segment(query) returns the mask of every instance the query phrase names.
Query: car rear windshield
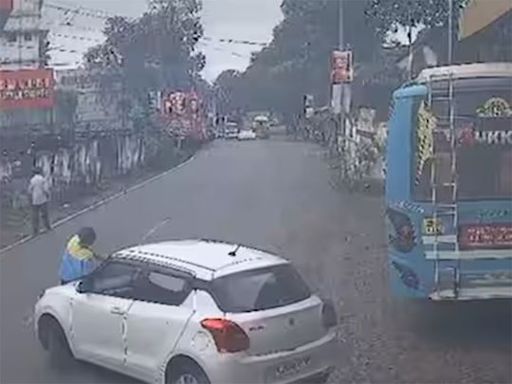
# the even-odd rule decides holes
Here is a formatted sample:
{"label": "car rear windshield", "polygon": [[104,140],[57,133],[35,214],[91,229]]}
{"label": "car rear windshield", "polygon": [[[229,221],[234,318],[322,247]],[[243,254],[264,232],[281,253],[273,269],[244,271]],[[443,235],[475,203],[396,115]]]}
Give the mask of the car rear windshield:
{"label": "car rear windshield", "polygon": [[214,280],[212,284],[214,295],[221,309],[226,312],[235,313],[258,311],[289,305],[309,298],[311,294],[309,288],[297,271],[290,265],[286,264],[268,268],[253,270],[230,275]]}

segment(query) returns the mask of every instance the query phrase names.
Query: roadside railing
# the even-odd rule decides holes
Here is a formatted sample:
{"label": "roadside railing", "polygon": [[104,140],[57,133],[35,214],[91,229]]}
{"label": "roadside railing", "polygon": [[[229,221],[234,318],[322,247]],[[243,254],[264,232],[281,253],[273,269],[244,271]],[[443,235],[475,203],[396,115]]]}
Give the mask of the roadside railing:
{"label": "roadside railing", "polygon": [[[385,145],[375,132],[364,132],[357,129],[342,129],[339,117],[331,112],[327,107],[316,111],[310,119],[303,118],[299,123],[299,136],[305,140],[314,141],[326,148],[326,159],[332,172],[332,185],[337,189],[342,188],[354,191],[368,189],[376,177],[376,168],[383,163],[384,149]],[[352,115],[347,118],[349,127],[358,128],[358,123]]]}

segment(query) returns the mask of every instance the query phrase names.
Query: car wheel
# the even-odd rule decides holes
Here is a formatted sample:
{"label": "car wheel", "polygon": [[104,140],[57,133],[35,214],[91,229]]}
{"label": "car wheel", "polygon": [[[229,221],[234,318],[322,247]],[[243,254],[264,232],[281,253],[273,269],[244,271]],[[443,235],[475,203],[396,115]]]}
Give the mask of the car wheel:
{"label": "car wheel", "polygon": [[170,376],[169,384],[210,384],[210,382],[206,375],[201,368],[191,363],[188,362],[178,367],[176,367],[175,371]]}
{"label": "car wheel", "polygon": [[69,346],[65,333],[59,323],[53,319],[49,319],[44,326],[43,333],[47,351],[48,353],[51,366],[60,369],[65,368],[69,368],[69,364],[73,361],[73,355]]}

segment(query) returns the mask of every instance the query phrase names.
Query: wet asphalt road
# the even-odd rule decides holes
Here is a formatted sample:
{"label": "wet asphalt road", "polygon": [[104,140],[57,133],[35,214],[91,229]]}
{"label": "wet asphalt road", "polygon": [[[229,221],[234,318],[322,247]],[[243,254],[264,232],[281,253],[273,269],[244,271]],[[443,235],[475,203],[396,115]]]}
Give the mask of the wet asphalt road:
{"label": "wet asphalt road", "polygon": [[172,219],[148,240],[206,237],[244,243],[275,251],[294,261],[314,288],[337,302],[341,318],[340,335],[341,352],[332,382],[363,383],[511,383],[512,377],[511,302],[497,302],[454,304],[417,304],[395,300],[388,295],[381,198],[340,194],[329,187],[329,175],[319,148],[309,144],[278,141],[256,142],[218,142],[200,153],[192,162],[149,184],[78,218],[53,231],[0,256],[0,383],[132,383],[128,378],[80,363],[69,373],[51,371],[46,364],[43,353],[33,335],[30,315],[37,296],[42,289],[55,284],[59,255],[67,237],[83,225],[93,225],[99,234],[98,250],[105,253],[139,241],[150,228],[166,218]]}

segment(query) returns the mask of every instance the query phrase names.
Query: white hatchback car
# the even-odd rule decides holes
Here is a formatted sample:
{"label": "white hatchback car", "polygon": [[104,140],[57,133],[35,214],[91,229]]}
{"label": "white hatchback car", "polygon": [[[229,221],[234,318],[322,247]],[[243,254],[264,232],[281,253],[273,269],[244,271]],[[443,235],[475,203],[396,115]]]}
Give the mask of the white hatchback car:
{"label": "white hatchback car", "polygon": [[114,253],[92,274],[78,281],[47,289],[41,296],[35,307],[35,327],[39,339],[53,361],[61,363],[74,358],[106,367],[149,383],[168,383],[197,384],[325,382],[332,370],[336,356],[336,316],[333,305],[312,294],[300,276],[288,261],[260,250],[209,240],[185,240],[138,246]]}

